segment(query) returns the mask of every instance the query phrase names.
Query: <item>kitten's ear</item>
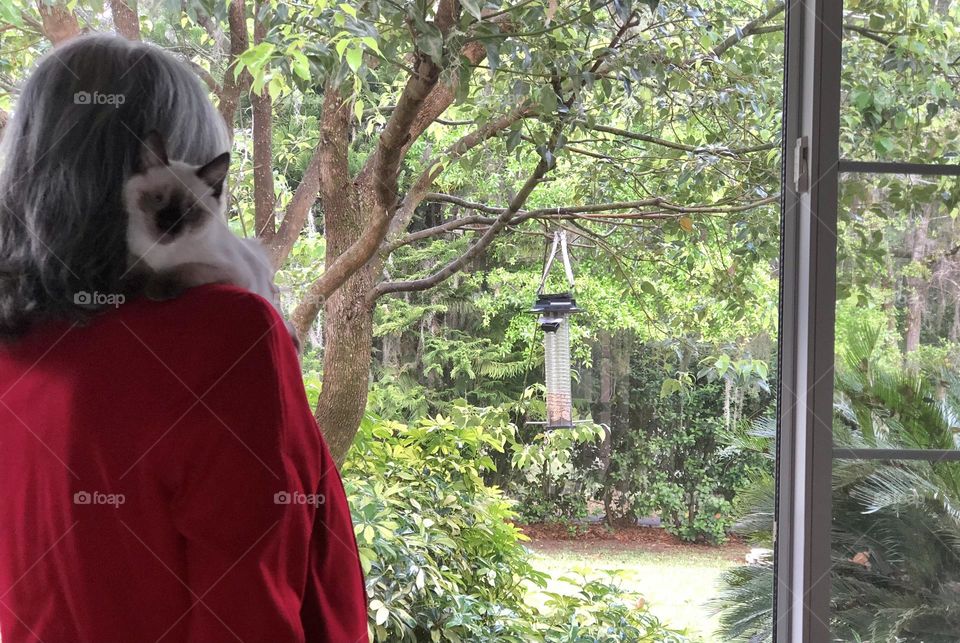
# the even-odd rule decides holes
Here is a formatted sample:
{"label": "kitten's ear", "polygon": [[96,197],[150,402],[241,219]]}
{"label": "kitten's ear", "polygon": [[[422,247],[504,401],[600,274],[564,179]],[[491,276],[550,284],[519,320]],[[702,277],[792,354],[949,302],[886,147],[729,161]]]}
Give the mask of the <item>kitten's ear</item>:
{"label": "kitten's ear", "polygon": [[230,158],[230,152],[225,152],[203,166],[196,171],[197,176],[203,180],[208,185],[213,188],[213,193],[214,197],[219,197],[222,191],[224,182],[229,168]]}
{"label": "kitten's ear", "polygon": [[139,158],[139,164],[138,171],[144,172],[152,168],[169,165],[169,162],[162,136],[156,130],[152,130],[146,136],[142,142]]}

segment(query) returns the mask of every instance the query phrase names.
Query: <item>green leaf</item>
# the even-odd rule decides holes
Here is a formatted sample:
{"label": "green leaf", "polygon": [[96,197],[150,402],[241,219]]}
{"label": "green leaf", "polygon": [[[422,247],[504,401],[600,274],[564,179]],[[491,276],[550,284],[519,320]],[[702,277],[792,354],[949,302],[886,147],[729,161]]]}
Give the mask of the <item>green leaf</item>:
{"label": "green leaf", "polygon": [[461,5],[473,16],[478,20],[482,20],[481,4],[476,0],[461,0]]}
{"label": "green leaf", "polygon": [[346,51],[346,60],[349,66],[354,72],[358,72],[362,64],[363,58],[363,51],[359,46],[351,45]]}
{"label": "green leaf", "polygon": [[295,50],[290,52],[292,59],[291,67],[294,74],[305,81],[309,81],[311,77],[310,69],[308,60],[302,52]]}
{"label": "green leaf", "polygon": [[13,25],[17,27],[22,27],[23,23],[20,9],[18,8],[17,4],[8,0],[0,0],[0,22]]}
{"label": "green leaf", "polygon": [[661,385],[660,397],[664,398],[682,390],[682,385],[680,381],[674,378],[666,378]]}

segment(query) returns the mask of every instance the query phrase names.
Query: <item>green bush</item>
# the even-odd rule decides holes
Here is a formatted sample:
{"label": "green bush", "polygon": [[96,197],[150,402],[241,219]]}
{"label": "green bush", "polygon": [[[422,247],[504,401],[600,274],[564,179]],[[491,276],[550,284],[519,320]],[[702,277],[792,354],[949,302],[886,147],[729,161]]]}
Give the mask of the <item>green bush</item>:
{"label": "green bush", "polygon": [[[754,360],[715,359],[697,375],[679,370],[682,365],[672,353],[654,346],[639,346],[631,375],[628,415],[613,432],[611,465],[606,479],[604,492],[609,519],[631,522],[636,518],[655,513],[661,517],[665,529],[686,541],[724,542],[733,521],[733,501],[736,494],[763,466],[763,459],[750,451],[741,449],[734,438],[748,422],[745,418],[763,412],[773,399],[765,387],[766,368]],[[674,372],[677,377],[663,379],[666,372]]]}
{"label": "green bush", "polygon": [[580,583],[571,595],[551,594],[542,611],[526,605],[527,592],[544,588],[546,577],[531,566],[522,533],[511,523],[517,517],[511,502],[496,488],[485,484],[482,473],[493,469],[492,453],[507,450],[516,430],[503,411],[454,404],[448,417],[427,418],[411,426],[367,418],[342,473],[352,506],[361,561],[367,579],[371,637],[374,641],[407,642],[559,642],[680,641],[682,637],[665,629],[654,617],[611,584],[596,581]]}

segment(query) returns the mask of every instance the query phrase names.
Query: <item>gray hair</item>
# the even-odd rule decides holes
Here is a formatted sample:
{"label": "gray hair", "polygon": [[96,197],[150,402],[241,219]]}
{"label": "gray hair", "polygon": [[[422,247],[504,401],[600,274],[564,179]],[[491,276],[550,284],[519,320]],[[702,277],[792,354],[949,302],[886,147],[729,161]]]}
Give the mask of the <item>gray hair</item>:
{"label": "gray hair", "polygon": [[4,129],[0,159],[0,337],[16,338],[34,323],[46,319],[82,319],[97,308],[85,294],[116,295],[125,291],[124,277],[127,267],[126,216],[121,203],[122,185],[135,168],[142,139],[153,129],[164,138],[170,157],[198,166],[229,149],[229,138],[223,122],[207,96],[206,88],[186,65],[155,46],[100,34],[80,37],[46,54],[23,86],[11,120]]}

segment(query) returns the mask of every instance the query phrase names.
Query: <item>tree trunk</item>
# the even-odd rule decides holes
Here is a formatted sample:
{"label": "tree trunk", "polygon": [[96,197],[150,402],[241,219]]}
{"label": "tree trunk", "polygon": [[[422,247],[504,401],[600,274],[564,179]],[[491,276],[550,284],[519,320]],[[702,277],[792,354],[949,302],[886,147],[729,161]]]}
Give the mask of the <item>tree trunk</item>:
{"label": "tree trunk", "polygon": [[[910,354],[919,348],[920,342],[920,336],[926,300],[925,293],[928,281],[922,277],[908,277],[907,282],[907,306],[905,338],[905,353]],[[911,259],[914,264],[922,263],[926,260],[928,228],[932,208],[924,205],[911,236]]]}
{"label": "tree trunk", "polygon": [[326,339],[324,354],[323,384],[317,406],[316,415],[332,455],[338,465],[342,463],[353,441],[366,407],[373,340],[373,325],[372,306],[367,303],[367,295],[374,285],[376,272],[365,267],[353,275],[326,300],[323,332]]}
{"label": "tree trunk", "polygon": [[957,342],[960,337],[960,297],[958,297],[954,299],[953,316],[948,338],[950,342]]}
{"label": "tree trunk", "polygon": [[[378,260],[372,260],[351,276],[325,300],[323,333],[326,338],[322,386],[316,411],[316,415],[333,457],[338,464],[342,462],[353,441],[366,407],[373,345],[373,305],[368,296],[376,284],[381,268]],[[373,190],[351,185],[337,200],[325,199],[327,252],[325,261],[328,266],[356,241],[372,211]]]}
{"label": "tree trunk", "polygon": [[402,333],[399,331],[387,334],[382,337],[382,365],[388,369],[399,371],[401,363]]}
{"label": "tree trunk", "polygon": [[110,4],[113,20],[117,33],[130,40],[140,40],[140,29],[138,16],[135,2],[124,0],[110,0]]}
{"label": "tree trunk", "polygon": [[598,458],[603,472],[604,490],[603,499],[605,511],[605,519],[609,525],[613,520],[612,511],[613,491],[608,482],[607,475],[611,464],[614,387],[614,365],[612,357],[612,339],[609,331],[601,331],[599,335],[600,345],[600,361],[599,422],[605,429],[604,437],[600,446]]}
{"label": "tree trunk", "polygon": [[609,467],[611,452],[610,435],[613,413],[614,383],[614,366],[612,356],[612,339],[609,331],[600,331],[600,384],[599,403],[600,407],[599,422],[607,427],[607,433],[600,447],[599,457],[605,471]]}

